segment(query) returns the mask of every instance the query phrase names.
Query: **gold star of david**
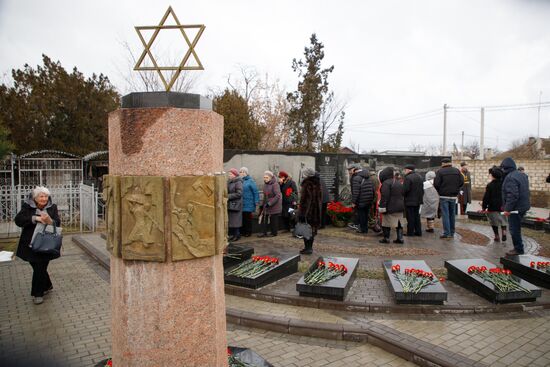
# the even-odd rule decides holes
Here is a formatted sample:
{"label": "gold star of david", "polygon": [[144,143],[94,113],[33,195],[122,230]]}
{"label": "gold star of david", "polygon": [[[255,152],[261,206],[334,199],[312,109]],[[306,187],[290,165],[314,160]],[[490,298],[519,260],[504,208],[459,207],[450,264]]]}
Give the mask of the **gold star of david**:
{"label": "gold star of david", "polygon": [[[170,5],[162,18],[158,26],[136,26],[135,28],[144,47],[144,49],[133,70],[140,71],[156,71],[164,85],[167,92],[171,89],[173,85],[183,70],[205,70],[194,49],[205,28],[205,25],[181,25],[176,15]],[[184,56],[181,62],[178,66],[163,66],[159,67],[151,51],[151,47],[161,29],[179,29],[188,46],[188,50]],[[192,43],[189,38],[185,32],[185,29],[199,29]],[[149,41],[147,43],[141,32],[144,30],[155,30]],[[168,83],[161,71],[175,71]],[[141,66],[147,54],[151,60],[153,67]],[[170,13],[174,19],[177,25],[164,25]],[[197,62],[198,66],[186,66],[191,54]]]}

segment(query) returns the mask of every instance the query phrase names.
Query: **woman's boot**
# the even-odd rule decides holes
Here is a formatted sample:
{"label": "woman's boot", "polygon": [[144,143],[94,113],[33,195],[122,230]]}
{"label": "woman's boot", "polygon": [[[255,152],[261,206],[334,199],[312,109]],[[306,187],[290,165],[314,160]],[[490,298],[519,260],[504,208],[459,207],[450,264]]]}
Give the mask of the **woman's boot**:
{"label": "woman's boot", "polygon": [[306,240],[304,238],[304,249],[300,250],[300,254],[304,254],[307,255],[312,254],[313,238],[312,239]]}
{"label": "woman's boot", "polygon": [[387,244],[391,242],[389,240],[391,228],[389,227],[382,227],[383,239],[379,240],[379,243],[383,243]]}
{"label": "woman's boot", "polygon": [[403,236],[403,228],[401,227],[397,227],[396,230],[396,240],[392,241],[397,244],[402,244],[404,243]]}
{"label": "woman's boot", "polygon": [[506,234],[507,236],[507,226],[501,226],[502,233],[502,237],[501,237],[503,242],[505,242],[507,239]]}
{"label": "woman's boot", "polygon": [[426,232],[433,233],[434,231],[434,219],[427,219],[427,227]]}

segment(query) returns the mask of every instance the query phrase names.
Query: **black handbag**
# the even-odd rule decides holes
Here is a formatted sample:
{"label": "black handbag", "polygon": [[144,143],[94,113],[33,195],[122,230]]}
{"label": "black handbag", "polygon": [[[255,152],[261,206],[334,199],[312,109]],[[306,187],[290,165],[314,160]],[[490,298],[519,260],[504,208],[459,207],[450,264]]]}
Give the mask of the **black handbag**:
{"label": "black handbag", "polygon": [[297,236],[303,237],[304,239],[309,240],[311,239],[313,235],[313,231],[311,225],[306,222],[297,222],[295,226],[294,231],[294,235]]}
{"label": "black handbag", "polygon": [[57,227],[53,226],[54,230],[53,233],[46,231],[46,225],[43,230],[37,233],[31,245],[32,251],[38,253],[51,255],[54,257],[59,257],[61,254],[62,239],[62,235],[57,232]]}
{"label": "black handbag", "polygon": [[232,201],[228,201],[228,210],[231,211],[241,211],[242,207],[242,202],[239,200],[230,200]]}

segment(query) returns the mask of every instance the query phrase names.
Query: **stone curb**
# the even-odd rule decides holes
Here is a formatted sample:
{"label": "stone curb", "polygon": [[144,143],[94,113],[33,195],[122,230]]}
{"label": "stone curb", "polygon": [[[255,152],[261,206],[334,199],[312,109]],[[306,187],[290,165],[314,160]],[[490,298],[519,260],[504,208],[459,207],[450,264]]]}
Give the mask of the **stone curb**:
{"label": "stone curb", "polygon": [[[225,293],[231,295],[279,304],[322,309],[369,313],[427,314],[438,315],[475,314],[522,312],[527,312],[544,309],[550,309],[550,303],[522,304],[504,304],[484,306],[409,305],[381,304],[369,304],[345,301],[334,301],[315,298],[287,295],[266,291],[256,290],[230,285],[225,285]],[[74,235],[72,240],[77,245],[106,269],[110,271],[110,258],[90,244],[86,239],[78,235]]]}
{"label": "stone curb", "polygon": [[485,306],[431,305],[407,305],[363,303],[344,301],[336,301],[314,298],[309,298],[282,294],[266,291],[256,290],[229,285],[225,285],[225,293],[231,295],[274,303],[305,307],[343,311],[381,313],[418,314],[434,314],[438,315],[453,314],[475,314],[498,313],[521,312],[527,312],[535,310],[550,309],[550,303],[522,304],[502,304]]}
{"label": "stone curb", "polygon": [[314,322],[266,315],[233,309],[226,309],[227,323],[294,335],[321,338],[333,340],[342,340],[356,342],[365,342],[378,347],[420,366],[439,366],[443,367],[466,366],[486,366],[486,365],[445,349],[423,341],[380,324],[372,323],[361,326],[352,325]]}

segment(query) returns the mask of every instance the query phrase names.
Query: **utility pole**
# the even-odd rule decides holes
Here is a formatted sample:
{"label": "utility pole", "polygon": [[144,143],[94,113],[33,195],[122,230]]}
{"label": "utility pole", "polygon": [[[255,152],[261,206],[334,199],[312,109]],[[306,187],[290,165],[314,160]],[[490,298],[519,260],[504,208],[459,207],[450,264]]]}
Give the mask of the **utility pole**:
{"label": "utility pole", "polygon": [[480,145],[480,154],[479,158],[480,160],[484,160],[484,107],[481,107],[481,118],[480,123],[481,127],[480,134],[480,142],[479,147]]}
{"label": "utility pole", "polygon": [[444,111],[443,130],[443,150],[442,155],[447,155],[447,104],[444,104],[443,109],[444,107]]}
{"label": "utility pole", "polygon": [[540,117],[541,103],[542,91],[539,91],[539,99],[538,114],[537,131],[537,137],[540,138]]}
{"label": "utility pole", "polygon": [[464,131],[462,131],[461,134],[461,159],[463,159],[464,145]]}

